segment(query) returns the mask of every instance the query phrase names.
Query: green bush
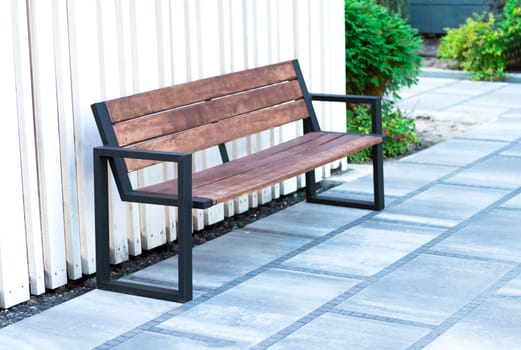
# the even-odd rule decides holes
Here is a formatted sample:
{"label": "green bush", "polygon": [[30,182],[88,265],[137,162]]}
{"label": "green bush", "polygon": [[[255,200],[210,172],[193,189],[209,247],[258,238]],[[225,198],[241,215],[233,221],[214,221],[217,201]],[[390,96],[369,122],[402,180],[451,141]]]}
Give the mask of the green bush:
{"label": "green bush", "polygon": [[[415,131],[414,120],[405,118],[400,110],[395,108],[393,100],[399,98],[398,94],[399,88],[411,86],[416,83],[420,72],[421,58],[418,53],[422,46],[422,38],[397,13],[390,11],[385,7],[377,4],[374,0],[345,0],[345,16],[347,93],[361,95],[374,95],[384,97],[382,116],[383,130],[388,139],[383,143],[384,157],[394,157],[406,152],[419,141]],[[356,106],[348,110],[347,119],[347,132],[371,133],[371,119],[367,108],[363,106]],[[370,150],[365,150],[348,158],[353,162],[364,162],[370,159]]]}
{"label": "green bush", "polygon": [[413,29],[396,13],[389,11],[386,7],[379,5],[373,0],[345,0],[345,25],[347,88],[348,93],[383,96],[385,94],[392,97],[401,87],[410,86],[415,83],[420,72],[421,58],[417,53],[422,48],[422,39],[417,35],[417,31]]}
{"label": "green bush", "polygon": [[[407,152],[410,148],[419,143],[420,140],[416,133],[415,124],[413,119],[405,118],[400,110],[395,108],[393,102],[388,102],[383,107],[383,116],[382,121],[383,133],[387,138],[383,145],[383,153],[385,158],[398,156]],[[355,133],[371,133],[371,119],[369,109],[363,105],[358,105],[348,111],[347,131]],[[370,149],[366,149],[348,157],[348,161],[355,163],[362,163],[371,159],[371,154]]]}
{"label": "green bush", "polygon": [[505,33],[502,29],[497,27],[495,17],[492,12],[487,15],[479,15],[475,14],[473,18],[468,18],[465,23],[458,28],[447,30],[447,35],[442,38],[437,53],[438,57],[445,59],[453,59],[459,62],[460,66],[463,70],[471,72],[470,77],[479,80],[500,80],[506,76],[505,70],[506,62],[504,53],[506,49]]}
{"label": "green bush", "polygon": [[481,80],[502,80],[508,75],[505,71],[508,64],[520,63],[521,57],[521,0],[508,0],[504,5],[502,14],[496,17],[493,13],[479,15],[475,13],[473,18],[468,18],[465,23],[458,28],[447,29],[447,35],[441,39],[437,54],[442,59],[456,60],[460,68],[471,73],[470,78]]}
{"label": "green bush", "polygon": [[507,49],[505,53],[507,65],[521,64],[521,0],[508,0],[503,9],[503,18],[500,23],[501,28],[506,34],[506,43]]}

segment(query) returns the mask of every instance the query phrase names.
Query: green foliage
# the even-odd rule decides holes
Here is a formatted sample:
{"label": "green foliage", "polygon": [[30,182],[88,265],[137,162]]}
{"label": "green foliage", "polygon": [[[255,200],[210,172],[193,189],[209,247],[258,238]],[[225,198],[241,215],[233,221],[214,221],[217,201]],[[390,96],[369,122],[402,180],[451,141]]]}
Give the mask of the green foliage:
{"label": "green foliage", "polygon": [[[415,84],[420,73],[421,59],[418,53],[422,46],[422,40],[416,30],[412,29],[400,15],[378,4],[373,0],[345,0],[345,16],[347,91],[349,94],[381,96],[385,98],[383,103],[382,120],[384,133],[388,138],[383,145],[384,157],[394,157],[404,153],[419,141],[415,131],[414,120],[404,118],[402,112],[394,108],[394,103],[388,98],[399,98],[397,93],[400,88]],[[348,111],[347,122],[347,132],[371,133],[371,119],[367,108],[363,106],[355,106]],[[364,162],[370,159],[370,150],[364,150],[348,158],[353,162]],[[379,0],[388,4],[402,2],[394,0],[383,1]]]}
{"label": "green foliage", "polygon": [[422,45],[422,39],[417,35],[417,31],[413,29],[396,13],[389,11],[386,7],[379,5],[373,0],[345,0],[346,69],[347,75],[347,84],[346,88],[348,93],[365,95],[394,96],[401,87],[412,85],[417,82],[417,78],[420,72],[421,58],[417,53]]}
{"label": "green foliage", "polygon": [[[384,105],[382,116],[383,132],[387,138],[383,145],[383,149],[384,157],[395,157],[403,154],[420,141],[416,133],[414,120],[405,118],[400,110],[395,108],[393,103],[389,102]],[[362,105],[358,105],[348,111],[347,126],[347,131],[355,133],[371,133],[371,121],[369,109]],[[362,163],[370,160],[371,156],[370,149],[365,149],[349,157],[348,160],[354,163]]]}
{"label": "green foliage", "polygon": [[508,0],[503,9],[503,18],[499,25],[506,34],[506,43],[507,49],[505,53],[507,64],[521,64],[521,0]]}
{"label": "green foliage", "polygon": [[479,15],[475,14],[473,18],[468,18],[465,23],[458,28],[447,30],[447,35],[442,38],[437,53],[440,58],[457,60],[463,70],[471,72],[470,77],[479,80],[500,80],[506,76],[505,70],[506,62],[504,53],[506,49],[505,37],[505,33],[502,29],[497,27],[495,17],[492,12],[487,15]]}
{"label": "green foliage", "polygon": [[440,45],[437,54],[441,59],[450,59],[458,61],[460,68],[471,73],[470,78],[481,80],[502,80],[508,75],[505,71],[507,65],[519,62],[521,55],[521,0],[508,0],[504,5],[502,15],[496,17],[493,13],[479,15],[475,13],[473,18],[468,18],[465,23],[458,28],[447,29],[447,35],[441,39]]}

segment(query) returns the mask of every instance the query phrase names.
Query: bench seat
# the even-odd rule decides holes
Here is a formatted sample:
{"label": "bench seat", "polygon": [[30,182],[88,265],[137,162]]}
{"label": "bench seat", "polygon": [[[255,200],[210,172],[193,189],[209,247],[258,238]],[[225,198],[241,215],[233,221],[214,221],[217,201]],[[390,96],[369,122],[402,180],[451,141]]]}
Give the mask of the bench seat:
{"label": "bench seat", "polygon": [[[373,135],[346,134],[326,132],[311,132],[304,135],[256,153],[195,173],[192,177],[192,197],[200,199],[193,202],[193,207],[203,209],[236,198],[245,193],[251,193],[315,169],[320,166],[382,142],[382,137]],[[177,179],[137,189],[136,191],[145,193],[177,195]]]}

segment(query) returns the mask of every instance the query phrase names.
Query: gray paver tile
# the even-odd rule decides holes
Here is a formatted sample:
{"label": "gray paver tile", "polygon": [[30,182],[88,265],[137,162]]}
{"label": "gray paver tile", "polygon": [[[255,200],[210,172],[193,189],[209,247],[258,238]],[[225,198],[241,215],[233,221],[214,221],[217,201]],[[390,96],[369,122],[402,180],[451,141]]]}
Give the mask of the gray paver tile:
{"label": "gray paver tile", "polygon": [[471,124],[477,124],[496,121],[502,114],[508,111],[508,108],[500,105],[496,106],[476,106],[473,100],[471,100],[464,103],[460,104],[439,112],[431,113],[431,117],[437,120],[456,121]]}
{"label": "gray paver tile", "polygon": [[507,191],[491,189],[481,189],[477,192],[475,188],[453,185],[442,184],[436,185],[421,193],[403,202],[376,215],[375,218],[379,218],[409,222],[424,223],[449,227],[454,226],[474,215],[481,210],[487,207],[508,193]]}
{"label": "gray paver tile", "polygon": [[509,110],[505,112],[502,116],[504,118],[508,118],[521,119],[521,108],[510,108]]}
{"label": "gray paver tile", "polygon": [[293,349],[320,350],[326,349],[331,350],[337,349],[340,350],[372,350],[376,349],[380,350],[405,349],[427,333],[430,330],[420,328],[352,317],[333,314],[324,314],[318,318],[273,346],[268,349],[272,350]]}
{"label": "gray paver tile", "polygon": [[504,106],[510,108],[521,108],[521,101],[518,96],[521,96],[521,84],[507,84],[502,88],[497,90],[479,97],[475,99],[474,103],[478,105],[499,106]]}
{"label": "gray paver tile", "polygon": [[463,171],[454,176],[447,179],[446,182],[450,183],[470,185],[506,188],[514,189],[521,186],[521,157],[516,157],[496,156],[478,163],[470,168]]}
{"label": "gray paver tile", "polygon": [[436,325],[442,322],[493,284],[513,267],[507,264],[476,261],[443,256],[422,255],[386,276],[339,305],[339,308],[351,311],[355,311]]}
{"label": "gray paver tile", "polygon": [[408,88],[406,87],[400,90],[400,95],[402,98],[398,104],[402,102],[407,100],[412,97],[424,93],[429,93],[430,91],[443,86],[449,86],[457,83],[459,80],[455,79],[451,79],[430,77],[420,77],[418,84],[412,87]]}
{"label": "gray paver tile", "polygon": [[207,337],[218,338],[233,341],[243,348],[252,346],[290,325],[325,303],[343,293],[359,281],[354,280],[273,269],[265,272],[175,317],[160,325],[161,327],[173,330],[198,334]]}
{"label": "gray paver tile", "polygon": [[[385,162],[384,169],[385,194],[389,196],[403,196],[421,187],[446,175],[457,168],[452,166],[411,163],[400,161]],[[348,191],[367,192],[372,193],[372,179],[369,177],[362,177],[352,181],[333,188],[334,191]]]}
{"label": "gray paver tile", "polygon": [[434,247],[432,249],[448,252],[489,258],[502,259],[516,261],[521,261],[521,241],[519,238],[519,213],[503,210],[495,210],[480,218],[452,235]]}
{"label": "gray paver tile", "polygon": [[293,266],[339,273],[368,276],[373,275],[429,241],[444,231],[443,229],[384,223],[369,222],[352,228],[310,249],[287,261],[284,265]]}
{"label": "gray paver tile", "polygon": [[426,95],[419,95],[413,96],[401,102],[398,106],[406,111],[413,112],[415,116],[421,111],[425,111],[434,112],[443,110],[463,102],[468,99],[467,95],[462,93],[458,94],[452,94],[440,93],[438,88],[435,90],[430,92]]}
{"label": "gray paver tile", "polygon": [[0,349],[4,350],[39,349],[90,349],[120,335],[146,322],[179,305],[175,303],[97,290],[95,290],[14,324],[1,330],[0,335]]}
{"label": "gray paver tile", "polygon": [[306,236],[313,238],[322,236],[337,228],[347,224],[369,213],[371,211],[347,208],[335,206],[331,206],[302,202],[252,224],[248,225],[247,228],[285,233],[292,233]]}
{"label": "gray paver tile", "polygon": [[501,153],[501,155],[505,156],[520,157],[521,157],[521,144],[514,144],[514,145]]}
{"label": "gray paver tile", "polygon": [[521,209],[521,194],[520,194],[511,199],[504,204],[503,207],[513,209]]}
{"label": "gray paver tile", "polygon": [[[193,271],[194,287],[216,288],[268,263],[310,241],[310,239],[303,237],[295,237],[276,234],[250,231],[245,229],[231,232],[217,239],[209,241],[204,244],[193,249]],[[127,277],[131,279],[160,281],[170,285],[177,285],[177,270],[178,262],[177,257],[173,257],[134,273]]]}
{"label": "gray paver tile", "polygon": [[497,293],[497,295],[506,297],[510,297],[514,298],[521,299],[521,276],[518,276],[512,280],[500,289]]}
{"label": "gray paver tile", "polygon": [[467,80],[459,80],[457,83],[448,85],[440,86],[436,91],[440,93],[447,94],[452,95],[450,94],[466,95],[471,97],[474,96],[479,96],[484,94],[488,94],[492,93],[496,91],[503,91],[508,85],[507,83],[497,82],[487,82]]}
{"label": "gray paver tile", "polygon": [[148,332],[144,332],[112,348],[115,350],[154,350],[158,349],[165,350],[201,350],[216,349],[216,348],[225,350],[230,349],[240,349],[236,343],[229,341],[224,341],[220,342],[217,340],[213,342],[207,339],[192,339],[187,337]]}
{"label": "gray paver tile", "polygon": [[474,129],[464,134],[465,137],[471,138],[492,140],[505,141],[513,141],[518,139],[521,135],[521,119],[507,118],[499,118],[498,120],[492,123],[488,123]]}
{"label": "gray paver tile", "polygon": [[517,299],[512,299],[493,297],[486,301],[472,312],[425,348],[429,350],[462,349],[489,349],[516,350],[520,348],[521,340],[521,300]]}
{"label": "gray paver tile", "polygon": [[499,142],[490,142],[482,140],[456,139],[451,139],[433,146],[427,149],[404,158],[404,160],[413,162],[428,163],[449,165],[462,166],[469,164],[497,150],[506,144]]}

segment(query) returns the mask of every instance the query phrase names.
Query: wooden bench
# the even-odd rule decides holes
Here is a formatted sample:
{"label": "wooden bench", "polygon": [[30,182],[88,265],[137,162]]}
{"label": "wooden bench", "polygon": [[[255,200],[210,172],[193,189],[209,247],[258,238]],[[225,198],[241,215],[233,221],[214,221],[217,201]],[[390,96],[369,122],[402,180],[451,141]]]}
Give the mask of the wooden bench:
{"label": "wooden bench", "polygon": [[[92,109],[104,146],[94,148],[95,211],[97,278],[97,288],[182,302],[192,300],[192,208],[203,209],[273,185],[301,174],[306,174],[306,195],[309,202],[379,210],[384,208],[381,109],[380,97],[319,94],[310,94],[307,90],[298,62],[294,60],[196,81],[93,104]],[[109,240],[108,164],[110,165],[121,199],[125,201],[178,207],[178,290],[110,279]],[[372,146],[373,167],[374,201],[359,201],[317,194],[313,169]],[[312,104],[312,100],[367,104],[371,107],[373,135],[363,135],[321,131]],[[304,135],[253,154],[230,161],[225,143],[249,135],[280,126],[295,121],[302,121]],[[177,162],[177,179],[141,188],[132,188],[128,174],[159,162]],[[218,146],[223,164],[192,174],[192,153]]]}

